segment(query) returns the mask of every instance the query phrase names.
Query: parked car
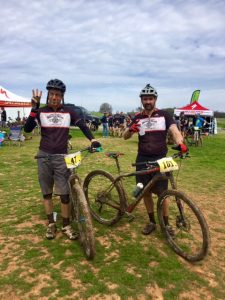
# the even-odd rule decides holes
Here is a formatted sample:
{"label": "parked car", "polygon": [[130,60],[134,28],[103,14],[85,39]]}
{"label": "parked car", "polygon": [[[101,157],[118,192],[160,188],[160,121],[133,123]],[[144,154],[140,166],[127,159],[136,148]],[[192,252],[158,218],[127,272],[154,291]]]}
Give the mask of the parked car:
{"label": "parked car", "polygon": [[92,131],[96,131],[101,123],[100,118],[96,116],[91,115],[88,111],[88,110],[81,106],[77,106],[73,104],[68,103],[64,105],[72,108],[77,114],[80,118],[84,120]]}

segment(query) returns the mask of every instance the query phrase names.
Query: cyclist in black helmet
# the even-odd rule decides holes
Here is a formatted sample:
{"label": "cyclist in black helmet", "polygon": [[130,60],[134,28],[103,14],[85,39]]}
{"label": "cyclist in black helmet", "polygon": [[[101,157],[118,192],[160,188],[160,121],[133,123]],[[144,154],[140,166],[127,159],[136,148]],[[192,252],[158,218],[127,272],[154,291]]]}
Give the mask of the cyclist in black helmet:
{"label": "cyclist in black helmet", "polygon": [[[141,90],[140,95],[143,111],[136,114],[128,128],[124,133],[124,139],[130,139],[134,133],[138,133],[138,153],[136,162],[154,161],[161,158],[165,157],[167,153],[167,147],[166,143],[167,131],[171,132],[174,141],[179,147],[184,154],[187,150],[187,146],[183,143],[183,138],[177,127],[175,122],[172,117],[167,112],[156,108],[156,103],[158,94],[154,87],[149,84],[147,84],[145,88]],[[148,235],[156,229],[156,223],[154,213],[154,205],[152,196],[152,192],[158,195],[159,196],[168,186],[168,180],[163,180],[156,183],[153,191],[144,195],[144,201],[149,218],[149,222],[142,231],[143,235]],[[164,221],[167,226],[167,230],[172,235],[174,230],[169,226],[168,213],[168,203],[165,202],[164,209]],[[137,174],[136,181],[146,185],[151,179],[153,175],[138,176]],[[137,166],[137,171],[141,170],[144,166]]]}
{"label": "cyclist in black helmet", "polygon": [[[91,132],[84,121],[78,117],[75,111],[64,105],[64,95],[66,90],[66,86],[61,80],[53,79],[48,82],[46,88],[48,90],[46,106],[40,108],[40,103],[42,92],[37,89],[32,91],[33,92],[33,96],[31,100],[32,108],[29,116],[24,127],[25,132],[30,132],[37,126],[36,121],[38,122],[41,128],[41,137],[38,155],[42,156],[50,154],[66,154],[68,142],[70,125],[75,125],[79,127],[87,138],[91,141],[92,147],[96,148],[101,146],[99,142],[95,140]],[[75,239],[78,236],[73,231],[70,225],[69,206],[69,192],[67,182],[69,176],[69,172],[66,167],[63,156],[53,156],[49,161],[44,158],[38,160],[38,171],[39,181],[43,197],[44,206],[48,221],[46,236],[47,239],[53,239],[56,235],[56,224],[53,215],[53,201],[52,203],[53,185],[55,188],[55,193],[60,196],[61,201],[62,227],[62,232],[71,240]]]}

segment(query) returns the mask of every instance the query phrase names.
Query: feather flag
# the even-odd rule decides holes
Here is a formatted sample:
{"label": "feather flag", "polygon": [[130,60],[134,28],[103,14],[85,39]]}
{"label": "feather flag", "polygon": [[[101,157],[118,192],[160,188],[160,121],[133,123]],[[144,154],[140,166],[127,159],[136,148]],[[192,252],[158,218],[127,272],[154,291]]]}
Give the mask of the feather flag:
{"label": "feather flag", "polygon": [[192,95],[191,99],[190,104],[194,102],[198,102],[199,97],[200,93],[200,90],[195,90]]}

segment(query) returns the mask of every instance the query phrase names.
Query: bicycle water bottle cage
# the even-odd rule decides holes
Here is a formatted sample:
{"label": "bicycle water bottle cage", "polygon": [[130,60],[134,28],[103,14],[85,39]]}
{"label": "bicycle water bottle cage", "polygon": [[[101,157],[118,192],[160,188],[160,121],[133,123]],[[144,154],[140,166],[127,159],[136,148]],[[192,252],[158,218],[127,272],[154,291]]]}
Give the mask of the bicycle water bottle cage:
{"label": "bicycle water bottle cage", "polygon": [[116,152],[107,152],[106,155],[107,156],[111,158],[115,158],[114,159],[120,156],[120,155],[124,155],[124,153]]}

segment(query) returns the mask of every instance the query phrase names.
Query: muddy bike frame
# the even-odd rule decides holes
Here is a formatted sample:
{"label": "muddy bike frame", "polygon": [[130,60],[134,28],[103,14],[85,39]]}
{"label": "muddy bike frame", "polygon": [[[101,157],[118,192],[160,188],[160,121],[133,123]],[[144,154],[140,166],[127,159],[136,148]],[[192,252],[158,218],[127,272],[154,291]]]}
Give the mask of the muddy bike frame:
{"label": "muddy bike frame", "polygon": [[[164,173],[160,173],[160,168],[157,162],[156,161],[152,161],[141,163],[136,163],[132,164],[132,166],[141,165],[146,165],[146,169],[129,173],[121,173],[121,170],[118,157],[124,153],[119,153],[109,152],[111,153],[107,153],[107,156],[115,159],[116,164],[118,173],[119,174],[115,179],[115,180],[112,185],[112,188],[117,182],[122,188],[121,190],[123,194],[124,203],[123,201],[122,213],[126,213],[129,216],[142,199],[145,193],[152,190],[152,189],[158,181],[165,180],[169,180],[169,181],[171,185],[172,189],[177,189],[176,183],[174,179],[173,172],[171,171]],[[134,176],[139,175],[147,175],[152,173],[156,173],[153,177],[148,183],[141,191],[137,197],[129,204],[128,203],[128,196],[123,185],[123,179],[125,178]],[[187,156],[188,155],[176,154],[175,154],[171,157],[175,158],[178,157],[183,158]],[[112,206],[116,209],[121,210],[121,206]]]}

